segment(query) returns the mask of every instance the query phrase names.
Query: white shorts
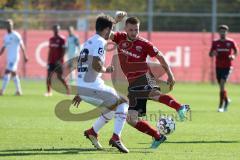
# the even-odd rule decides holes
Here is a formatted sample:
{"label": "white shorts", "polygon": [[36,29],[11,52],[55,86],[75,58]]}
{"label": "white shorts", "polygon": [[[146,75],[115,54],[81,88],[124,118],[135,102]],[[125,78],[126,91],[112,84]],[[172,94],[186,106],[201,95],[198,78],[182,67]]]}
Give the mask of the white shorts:
{"label": "white shorts", "polygon": [[79,86],[78,91],[79,94],[82,100],[95,106],[100,107],[110,107],[114,105],[118,102],[119,98],[120,98],[115,89],[111,87],[104,84],[102,85],[88,87],[87,85],[83,86]]}
{"label": "white shorts", "polygon": [[14,61],[10,61],[6,63],[8,64],[7,65],[6,69],[10,71],[15,72],[17,71],[18,61],[12,62]]}

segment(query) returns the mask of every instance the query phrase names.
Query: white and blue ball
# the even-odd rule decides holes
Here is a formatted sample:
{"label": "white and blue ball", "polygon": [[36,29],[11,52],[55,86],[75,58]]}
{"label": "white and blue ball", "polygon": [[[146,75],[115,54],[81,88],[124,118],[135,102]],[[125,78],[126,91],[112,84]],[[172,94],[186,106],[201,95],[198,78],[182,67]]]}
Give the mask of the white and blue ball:
{"label": "white and blue ball", "polygon": [[175,123],[172,117],[161,117],[157,122],[157,128],[160,134],[167,135],[168,135],[174,132],[175,130]]}

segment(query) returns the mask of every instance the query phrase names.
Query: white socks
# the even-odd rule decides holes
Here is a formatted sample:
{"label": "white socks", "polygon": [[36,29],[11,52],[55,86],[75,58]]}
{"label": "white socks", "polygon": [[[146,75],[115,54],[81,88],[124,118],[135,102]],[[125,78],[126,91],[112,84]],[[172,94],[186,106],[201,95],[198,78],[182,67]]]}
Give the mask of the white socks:
{"label": "white socks", "polygon": [[113,118],[114,112],[115,111],[110,111],[105,114],[102,114],[95,122],[93,125],[93,130],[96,132],[94,133],[98,133],[101,128],[108,122]]}
{"label": "white socks", "polygon": [[123,129],[124,125],[126,121],[128,109],[129,105],[127,103],[123,103],[119,105],[118,104],[115,114],[115,118],[114,129],[114,133],[120,137],[121,135],[121,133]]}
{"label": "white socks", "polygon": [[93,131],[94,129],[95,133],[98,133],[101,128],[108,122],[113,118],[114,112],[115,114],[114,131],[114,133],[120,137],[125,123],[126,121],[128,109],[129,105],[127,103],[123,103],[119,105],[118,104],[116,111],[112,111],[105,113],[107,114],[102,114],[96,121],[93,125]]}
{"label": "white socks", "polygon": [[[17,75],[13,77],[13,80],[16,87],[16,91],[20,93],[22,93],[21,87],[20,80],[18,75]],[[3,93],[5,91],[8,84],[10,80],[10,74],[5,74],[3,78],[2,91]]]}
{"label": "white socks", "polygon": [[20,93],[22,93],[21,87],[20,80],[18,75],[17,75],[13,77],[13,80],[16,87],[16,91]]}
{"label": "white socks", "polygon": [[10,80],[10,74],[5,74],[3,78],[2,91],[3,92],[4,92]]}

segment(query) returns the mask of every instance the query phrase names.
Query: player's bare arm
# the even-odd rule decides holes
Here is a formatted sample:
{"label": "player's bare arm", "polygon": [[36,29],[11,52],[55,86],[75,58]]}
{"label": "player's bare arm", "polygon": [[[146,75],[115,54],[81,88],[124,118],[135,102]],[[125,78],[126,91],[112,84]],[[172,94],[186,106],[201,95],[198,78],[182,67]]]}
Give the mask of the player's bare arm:
{"label": "player's bare arm", "polygon": [[170,85],[171,90],[172,88],[173,87],[175,83],[175,79],[171,70],[166,60],[161,52],[159,51],[157,55],[156,56],[156,57],[166,72],[168,76],[168,80],[167,80]]}
{"label": "player's bare arm", "polygon": [[6,46],[3,46],[0,51],[0,55],[2,55],[4,53],[5,47]]}
{"label": "player's bare arm", "polygon": [[99,57],[94,56],[93,59],[92,66],[94,70],[100,73],[112,73],[114,70],[113,66],[109,66],[106,68],[104,67]]}
{"label": "player's bare arm", "polygon": [[238,51],[235,47],[234,49],[234,53],[229,56],[230,60],[234,60],[236,58],[238,54]]}
{"label": "player's bare arm", "polygon": [[20,47],[22,51],[24,57],[24,61],[27,62],[28,60],[28,56],[26,54],[25,46],[22,44],[20,44]]}
{"label": "player's bare arm", "polygon": [[[110,66],[106,68],[104,67],[99,57],[94,56],[93,58],[92,67],[94,70],[100,73],[112,73],[114,70],[113,66]],[[77,94],[72,101],[72,104],[76,107],[78,108],[79,104],[80,104],[81,100],[80,96]]]}
{"label": "player's bare arm", "polygon": [[[125,16],[127,16],[127,12],[123,11],[117,11],[116,14],[115,20],[115,24],[116,24],[122,21]],[[113,30],[110,34],[110,39],[113,40],[114,38],[114,32]]]}

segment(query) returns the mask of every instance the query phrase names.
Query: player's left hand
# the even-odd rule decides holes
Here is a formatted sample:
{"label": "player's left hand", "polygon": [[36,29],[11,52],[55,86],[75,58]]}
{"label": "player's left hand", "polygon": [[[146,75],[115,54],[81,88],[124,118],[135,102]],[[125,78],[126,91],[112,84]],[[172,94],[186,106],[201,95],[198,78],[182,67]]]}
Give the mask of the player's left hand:
{"label": "player's left hand", "polygon": [[115,20],[117,24],[118,22],[122,21],[122,20],[127,14],[127,12],[123,11],[116,11],[116,15]]}
{"label": "player's left hand", "polygon": [[81,101],[81,99],[79,95],[76,95],[72,101],[72,104],[78,108],[79,105]]}
{"label": "player's left hand", "polygon": [[236,59],[235,58],[235,55],[229,55],[229,59],[232,60]]}
{"label": "player's left hand", "polygon": [[106,73],[112,73],[114,70],[114,66],[108,66],[106,69]]}

